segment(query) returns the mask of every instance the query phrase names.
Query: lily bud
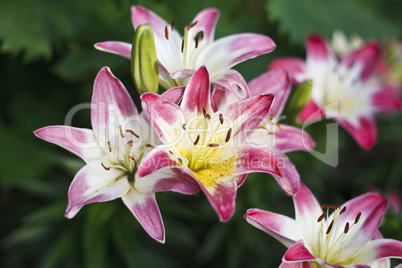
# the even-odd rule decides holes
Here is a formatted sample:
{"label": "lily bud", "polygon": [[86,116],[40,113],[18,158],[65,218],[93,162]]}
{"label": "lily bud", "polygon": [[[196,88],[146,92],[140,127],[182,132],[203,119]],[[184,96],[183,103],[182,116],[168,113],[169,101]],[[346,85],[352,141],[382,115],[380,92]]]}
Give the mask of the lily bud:
{"label": "lily bud", "polygon": [[134,83],[140,95],[146,92],[151,92],[158,93],[159,77],[159,72],[153,32],[152,28],[150,24],[146,23],[138,26],[135,33],[132,45],[131,58],[131,72]]}
{"label": "lily bud", "polygon": [[313,84],[311,80],[307,80],[299,84],[291,98],[290,98],[288,106],[289,108],[289,113],[294,123],[296,120],[297,116],[301,110],[307,103],[310,99],[311,92],[312,90],[312,86]]}

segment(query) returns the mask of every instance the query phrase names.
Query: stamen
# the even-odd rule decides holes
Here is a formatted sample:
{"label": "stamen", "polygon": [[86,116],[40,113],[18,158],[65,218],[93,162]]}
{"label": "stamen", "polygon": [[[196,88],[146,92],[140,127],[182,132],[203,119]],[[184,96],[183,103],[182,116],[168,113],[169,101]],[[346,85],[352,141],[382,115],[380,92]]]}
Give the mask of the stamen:
{"label": "stamen", "polygon": [[165,31],[165,37],[168,41],[169,39],[168,27],[166,24]]}
{"label": "stamen", "polygon": [[206,112],[205,108],[202,108],[204,117],[206,116]]}
{"label": "stamen", "polygon": [[175,20],[176,19],[172,18],[171,26],[172,32],[174,30],[175,24]]}
{"label": "stamen", "polygon": [[332,228],[334,221],[332,220],[327,230],[326,235],[328,235]]}
{"label": "stamen", "polygon": [[226,142],[228,142],[230,139],[232,131],[232,129],[231,127],[227,133],[227,135],[225,141]]}
{"label": "stamen", "polygon": [[146,147],[150,148],[154,148],[154,146],[150,144],[145,144]]}
{"label": "stamen", "polygon": [[325,204],[321,205],[321,208],[334,209],[340,208],[339,207],[339,206],[331,204]]}
{"label": "stamen", "polygon": [[191,28],[195,26],[198,22],[198,20],[196,21],[189,26],[189,28]]}
{"label": "stamen", "polygon": [[122,126],[120,124],[119,126],[120,134],[122,138],[125,138],[125,136],[123,132]]}
{"label": "stamen", "polygon": [[270,121],[271,121],[275,118],[274,115],[270,115],[268,119]]}
{"label": "stamen", "polygon": [[344,229],[344,233],[347,234],[349,230],[349,222],[347,222]]}
{"label": "stamen", "polygon": [[133,140],[131,140],[127,142],[127,144],[128,146],[133,147]]}
{"label": "stamen", "polygon": [[319,218],[318,217],[317,222],[321,222],[326,215],[326,212],[323,212]]}
{"label": "stamen", "polygon": [[344,213],[346,211],[346,207],[347,206],[343,207],[341,211],[340,210],[340,215]]}
{"label": "stamen", "polygon": [[203,31],[200,31],[200,41],[203,40],[204,36],[204,35]]}
{"label": "stamen", "polygon": [[219,114],[219,119],[221,124],[223,124],[224,121],[223,116],[222,114]]}
{"label": "stamen", "polygon": [[183,130],[186,130],[186,123],[182,125]]}
{"label": "stamen", "polygon": [[197,135],[197,137],[194,143],[193,144],[194,146],[198,144],[196,143],[198,143],[200,139],[200,135]]}
{"label": "stamen", "polygon": [[280,123],[275,123],[275,125],[279,128],[277,129],[281,130],[281,128],[279,124]]}
{"label": "stamen", "polygon": [[355,224],[357,224],[361,216],[361,213],[359,212],[356,217],[354,223]]}
{"label": "stamen", "polygon": [[140,138],[140,136],[135,133],[134,132],[134,131],[127,129],[126,132],[128,132],[137,138]]}
{"label": "stamen", "polygon": [[198,48],[198,43],[199,39],[198,41],[198,35],[195,39],[195,48]]}
{"label": "stamen", "polygon": [[137,164],[138,164],[136,160],[135,159],[131,153],[128,157],[128,158],[132,160]]}
{"label": "stamen", "polygon": [[181,51],[183,54],[184,48],[184,40],[183,38],[181,47]]}
{"label": "stamen", "polygon": [[109,152],[112,152],[111,142],[109,140],[108,142]]}
{"label": "stamen", "polygon": [[210,120],[211,118],[209,114],[207,114],[205,115],[205,119],[206,119]]}
{"label": "stamen", "polygon": [[220,144],[212,143],[207,145],[209,147],[218,147],[219,145]]}
{"label": "stamen", "polygon": [[110,169],[110,167],[106,167],[103,163],[101,163],[102,167],[106,170],[109,171]]}
{"label": "stamen", "polygon": [[269,132],[266,134],[271,135],[277,135],[277,133],[273,132]]}

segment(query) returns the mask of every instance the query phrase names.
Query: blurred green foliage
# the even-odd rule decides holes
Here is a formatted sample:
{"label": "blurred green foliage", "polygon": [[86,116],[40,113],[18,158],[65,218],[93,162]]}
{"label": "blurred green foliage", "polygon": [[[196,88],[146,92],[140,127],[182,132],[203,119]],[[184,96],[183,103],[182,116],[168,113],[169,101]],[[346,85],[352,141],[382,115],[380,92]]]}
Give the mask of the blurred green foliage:
{"label": "blurred green foliage", "polygon": [[[253,173],[239,190],[235,215],[228,223],[220,223],[203,194],[184,196],[172,193],[159,193],[157,197],[164,220],[167,234],[165,246],[150,239],[120,200],[87,206],[71,221],[63,217],[67,199],[68,186],[75,174],[83,165],[82,161],[60,148],[37,139],[32,132],[40,127],[64,123],[65,114],[77,104],[90,102],[94,77],[103,65],[110,66],[112,70],[126,86],[139,106],[138,97],[131,80],[129,63],[126,59],[93,50],[93,44],[100,41],[115,40],[131,42],[133,33],[130,16],[130,5],[141,4],[155,11],[168,21],[175,18],[178,29],[185,26],[201,9],[212,6],[219,8],[221,13],[216,32],[217,37],[244,32],[255,32],[269,35],[278,45],[274,52],[243,63],[236,67],[248,81],[266,71],[269,62],[280,56],[304,56],[304,35],[313,32],[330,38],[333,30],[340,29],[347,34],[358,34],[365,38],[375,38],[379,40],[401,34],[402,18],[402,3],[397,0],[327,0],[305,0],[301,1],[281,0],[159,1],[99,0],[95,1],[61,0],[0,0],[0,100],[0,146],[1,150],[0,173],[0,267],[7,267],[194,267],[277,267],[286,249],[277,241],[248,224],[243,218],[246,209],[254,207],[294,216],[291,198],[283,194],[271,176]],[[288,154],[299,171],[303,182],[309,186],[321,202],[338,204],[365,192],[372,184],[385,194],[391,189],[402,191],[402,114],[396,114],[388,117],[378,118],[379,136],[378,144],[369,152],[362,151],[347,133],[339,128],[339,165],[335,168],[327,165],[304,151]],[[381,230],[384,236],[402,240],[402,214],[387,213]],[[325,152],[326,125],[331,121],[324,121],[307,127],[317,144],[317,151]],[[89,109],[79,112],[73,121],[73,126],[90,127]]]}

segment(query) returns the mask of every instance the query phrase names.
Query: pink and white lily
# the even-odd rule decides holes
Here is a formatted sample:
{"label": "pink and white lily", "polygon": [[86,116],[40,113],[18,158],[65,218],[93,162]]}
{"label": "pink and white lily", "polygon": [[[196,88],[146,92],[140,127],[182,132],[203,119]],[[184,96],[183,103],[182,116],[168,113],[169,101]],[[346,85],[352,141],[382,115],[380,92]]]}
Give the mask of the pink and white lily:
{"label": "pink and white lily", "polygon": [[[160,83],[164,88],[168,88],[187,85],[192,74],[200,67],[204,65],[206,66],[211,77],[212,82],[223,86],[231,90],[236,91],[238,86],[242,89],[244,98],[248,94],[247,85],[242,76],[236,71],[230,68],[235,65],[248,59],[270,52],[275,48],[275,44],[269,37],[258,34],[250,33],[245,33],[228,36],[214,41],[214,36],[216,24],[219,16],[219,10],[212,8],[205,9],[198,13],[192,22],[184,28],[184,37],[181,36],[175,27],[174,20],[170,23],[168,23],[152,11],[140,6],[132,6],[131,11],[132,22],[135,30],[141,24],[149,23],[152,27],[155,37],[155,44],[159,65]],[[130,59],[131,55],[131,44],[123,42],[113,41],[109,41],[95,44],[95,48],[104,51],[116,54]]]}
{"label": "pink and white lily", "polygon": [[285,69],[291,76],[293,81],[297,83],[311,79],[313,84],[310,102],[304,107],[299,116],[300,121],[313,121],[321,119],[323,115],[334,118],[356,141],[364,149],[370,149],[376,142],[377,131],[374,119],[374,114],[379,113],[400,110],[401,102],[395,91],[391,88],[382,86],[379,79],[374,74],[381,56],[380,47],[374,42],[368,42],[358,49],[338,59],[330,49],[323,39],[317,36],[309,36],[306,43],[307,51],[307,60],[292,58],[285,58],[274,61],[271,65],[270,69]]}
{"label": "pink and white lily", "polygon": [[[289,248],[283,257],[281,267],[332,267],[337,268],[350,267],[390,267],[389,258],[402,258],[402,242],[390,239],[384,239],[378,230],[387,208],[387,199],[376,193],[367,193],[350,200],[341,206],[329,205],[320,206],[315,197],[306,186],[302,185],[298,194],[293,197],[296,215],[295,220],[286,216],[267,211],[256,209],[249,209],[245,215],[246,220],[254,226],[268,233]],[[329,215],[329,209],[335,210]],[[322,208],[326,208],[323,212]]]}
{"label": "pink and white lily", "polygon": [[[85,204],[97,202],[103,202],[121,198],[126,205],[151,237],[163,243],[165,238],[164,226],[154,193],[142,193],[134,186],[137,179],[137,170],[142,158],[148,154],[160,141],[143,115],[139,114],[129,94],[123,85],[112,73],[109,68],[105,67],[100,70],[95,80],[91,106],[91,117],[92,129],[77,128],[69,126],[49,126],[34,131],[37,137],[65,148],[83,159],[87,163],[76,175],[70,186],[68,193],[68,204],[65,214],[66,218],[73,218]],[[187,187],[177,188],[172,187],[174,191],[192,195],[199,190],[198,185],[190,182]],[[164,97],[176,102],[180,100],[183,90],[178,88],[166,92]]]}
{"label": "pink and white lily", "polygon": [[[291,89],[291,84],[288,74],[283,70],[272,70],[261,75],[251,81],[248,85],[250,92],[250,97],[254,97],[269,93],[275,95],[275,100],[271,107],[267,117],[249,138],[251,142],[267,148],[271,151],[275,153],[278,159],[282,160],[282,166],[283,176],[287,180],[278,179],[278,182],[288,195],[292,195],[297,193],[300,188],[300,177],[294,165],[284,153],[298,150],[311,151],[315,146],[314,142],[308,133],[298,128],[283,124],[277,123],[282,119],[281,115],[290,93]],[[212,100],[214,110],[220,109],[231,104],[240,101],[237,97],[229,91],[220,88],[214,90]]]}
{"label": "pink and white lily", "polygon": [[156,192],[163,190],[169,190],[170,185],[168,185],[155,176],[154,181],[147,179],[160,170],[177,174],[170,179],[178,181],[191,180],[196,182],[204,192],[222,222],[230,219],[234,212],[237,189],[243,182],[247,174],[251,172],[265,172],[275,175],[278,180],[283,176],[280,164],[275,156],[270,150],[254,144],[247,143],[247,139],[268,115],[273,98],[273,94],[265,94],[226,106],[225,108],[214,111],[211,106],[209,73],[203,65],[194,73],[185,90],[182,102],[179,106],[153,93],[146,93],[141,96],[143,108],[150,116],[150,121],[153,125],[163,144],[157,147],[145,157],[138,170],[138,178],[136,187],[142,191]]}

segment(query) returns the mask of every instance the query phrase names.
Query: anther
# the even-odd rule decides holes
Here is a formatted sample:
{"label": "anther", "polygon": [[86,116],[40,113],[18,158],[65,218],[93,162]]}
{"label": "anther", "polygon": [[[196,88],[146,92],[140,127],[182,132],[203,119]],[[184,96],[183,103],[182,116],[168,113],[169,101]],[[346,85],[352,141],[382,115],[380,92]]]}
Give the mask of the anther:
{"label": "anther", "polygon": [[331,204],[325,204],[321,205],[321,208],[334,209],[340,208],[339,207],[339,206]]}
{"label": "anther", "polygon": [[232,129],[231,127],[227,133],[226,137],[225,142],[228,142],[230,139],[232,131]]}
{"label": "anther", "polygon": [[191,28],[195,26],[198,22],[198,20],[196,21],[189,26],[189,28]]}
{"label": "anther", "polygon": [[182,126],[183,130],[186,130],[186,124],[183,124]]}
{"label": "anther", "polygon": [[204,36],[204,35],[203,31],[200,31],[200,41],[203,40]]}
{"label": "anther", "polygon": [[334,221],[332,220],[327,230],[326,234],[327,236],[330,232],[332,228],[333,224]]}
{"label": "anther", "polygon": [[355,224],[357,224],[361,216],[361,213],[359,212],[356,217],[354,223]]}
{"label": "anther", "polygon": [[198,48],[198,43],[199,39],[198,41],[198,35],[195,39],[195,48]]}
{"label": "anther", "polygon": [[168,41],[169,40],[168,27],[166,24],[165,31],[165,37]]}
{"label": "anther", "polygon": [[127,142],[127,144],[128,146],[133,147],[133,140],[131,140]]}
{"label": "anther", "polygon": [[340,212],[340,215],[344,213],[346,210],[346,206],[344,206]]}
{"label": "anther", "polygon": [[209,147],[213,147],[214,148],[219,146],[219,144],[213,143],[206,145]]}
{"label": "anther", "polygon": [[101,163],[102,167],[106,170],[109,171],[110,169],[110,167],[106,167],[103,163]]}
{"label": "anther", "polygon": [[223,124],[224,121],[223,116],[222,114],[219,114],[219,119],[221,124]]}
{"label": "anther", "polygon": [[145,144],[146,147],[150,148],[154,148],[154,146],[150,144]]}
{"label": "anther", "polygon": [[205,119],[206,119],[210,120],[211,118],[209,114],[207,114],[205,115]]}
{"label": "anther", "polygon": [[198,141],[199,143],[200,135],[197,135],[197,137],[194,143],[193,144],[194,146],[197,145]]}
{"label": "anther", "polygon": [[120,134],[122,138],[125,138],[125,136],[123,132],[122,126],[120,124],[119,126]]}
{"label": "anther", "polygon": [[202,108],[204,117],[206,116],[206,112],[205,108]]}
{"label": "anther", "polygon": [[176,19],[172,18],[171,26],[172,32],[174,30],[175,24],[175,20]]}
{"label": "anther", "polygon": [[138,134],[137,136],[136,132],[135,134],[134,131],[127,129],[126,132],[128,132],[137,138],[140,138]]}
{"label": "anther", "polygon": [[111,142],[109,140],[108,142],[109,152],[112,152]]}
{"label": "anther", "polygon": [[132,160],[137,164],[137,162],[131,153],[128,157],[128,158]]}
{"label": "anther", "polygon": [[183,54],[184,48],[184,40],[183,38],[181,47],[181,51]]}
{"label": "anther", "polygon": [[347,234],[349,230],[349,222],[347,222],[344,229],[344,233]]}
{"label": "anther", "polygon": [[280,123],[275,123],[275,125],[279,128],[277,129],[281,130],[281,128],[279,124]]}
{"label": "anther", "polygon": [[321,222],[326,215],[326,212],[323,212],[319,218],[318,217],[317,222]]}
{"label": "anther", "polygon": [[277,135],[277,133],[273,132],[269,132],[266,134],[271,135]]}

